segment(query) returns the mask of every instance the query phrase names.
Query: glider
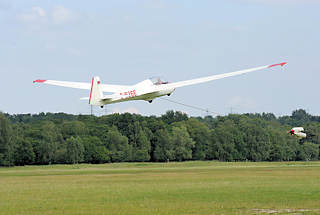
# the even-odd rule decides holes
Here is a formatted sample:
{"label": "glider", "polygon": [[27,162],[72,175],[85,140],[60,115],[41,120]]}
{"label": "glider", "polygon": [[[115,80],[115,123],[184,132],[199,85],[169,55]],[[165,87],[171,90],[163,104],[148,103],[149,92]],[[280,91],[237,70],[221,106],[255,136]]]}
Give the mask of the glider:
{"label": "glider", "polygon": [[[63,81],[49,80],[45,80],[39,79],[32,82],[59,86],[80,89],[90,90],[90,97],[81,99],[88,99],[90,105],[100,106],[102,107],[105,105],[115,103],[128,101],[135,100],[143,100],[147,101],[151,103],[155,98],[167,95],[170,96],[176,88],[197,84],[203,83],[211,81],[229,77],[248,73],[278,66],[283,66],[287,63],[285,62],[282,63],[264,66],[233,72],[215,75],[194,79],[189,80],[170,83],[168,82],[164,82],[159,79],[155,82],[153,82],[149,79],[145,80],[134,85],[118,85],[102,84],[99,77],[93,77],[91,83],[73,82]],[[112,94],[104,95],[105,92]]]}
{"label": "glider", "polygon": [[305,138],[307,137],[306,133],[302,133],[304,132],[304,128],[302,127],[295,127],[293,128],[288,132],[292,135],[290,136],[294,135],[298,137],[299,138]]}

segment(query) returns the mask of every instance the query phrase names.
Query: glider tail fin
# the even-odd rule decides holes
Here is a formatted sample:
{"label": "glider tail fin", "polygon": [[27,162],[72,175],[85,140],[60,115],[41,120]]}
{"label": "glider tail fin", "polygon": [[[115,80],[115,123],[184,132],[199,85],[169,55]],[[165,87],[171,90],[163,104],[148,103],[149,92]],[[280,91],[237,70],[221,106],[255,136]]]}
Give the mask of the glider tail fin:
{"label": "glider tail fin", "polygon": [[103,105],[102,99],[103,97],[103,93],[100,88],[100,78],[98,77],[93,77],[92,79],[92,83],[91,88],[89,102],[90,105],[95,105],[99,106]]}

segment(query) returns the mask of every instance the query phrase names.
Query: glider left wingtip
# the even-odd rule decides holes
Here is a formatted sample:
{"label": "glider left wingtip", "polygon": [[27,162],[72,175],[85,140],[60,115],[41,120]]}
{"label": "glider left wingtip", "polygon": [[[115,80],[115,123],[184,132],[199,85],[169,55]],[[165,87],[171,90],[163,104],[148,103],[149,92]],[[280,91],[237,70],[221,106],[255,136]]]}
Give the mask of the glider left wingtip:
{"label": "glider left wingtip", "polygon": [[42,83],[46,82],[46,80],[38,79],[36,80],[34,80],[33,83]]}
{"label": "glider left wingtip", "polygon": [[274,64],[267,67],[270,68],[277,66],[282,66],[282,67],[288,63],[286,62],[281,62],[283,63]]}

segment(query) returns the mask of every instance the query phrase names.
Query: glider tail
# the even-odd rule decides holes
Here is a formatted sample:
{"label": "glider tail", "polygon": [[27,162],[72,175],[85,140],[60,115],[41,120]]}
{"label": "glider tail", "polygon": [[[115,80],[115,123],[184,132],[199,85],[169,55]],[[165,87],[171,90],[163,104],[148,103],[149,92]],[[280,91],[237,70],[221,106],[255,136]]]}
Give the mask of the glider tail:
{"label": "glider tail", "polygon": [[91,92],[90,90],[89,104],[92,105],[103,106],[102,97],[103,99],[103,94],[100,88],[100,78],[98,77],[93,77],[92,79]]}

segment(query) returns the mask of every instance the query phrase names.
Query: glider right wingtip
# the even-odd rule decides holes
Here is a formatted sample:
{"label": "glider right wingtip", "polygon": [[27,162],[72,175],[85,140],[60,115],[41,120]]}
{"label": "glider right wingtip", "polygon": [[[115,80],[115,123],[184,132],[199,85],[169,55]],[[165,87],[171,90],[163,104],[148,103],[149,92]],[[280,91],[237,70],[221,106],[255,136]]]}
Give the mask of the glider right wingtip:
{"label": "glider right wingtip", "polygon": [[42,83],[46,82],[46,80],[38,79],[36,80],[34,80],[33,83]]}
{"label": "glider right wingtip", "polygon": [[281,66],[282,67],[287,64],[287,62],[283,62],[281,63],[270,65],[267,67],[270,68],[277,66]]}

